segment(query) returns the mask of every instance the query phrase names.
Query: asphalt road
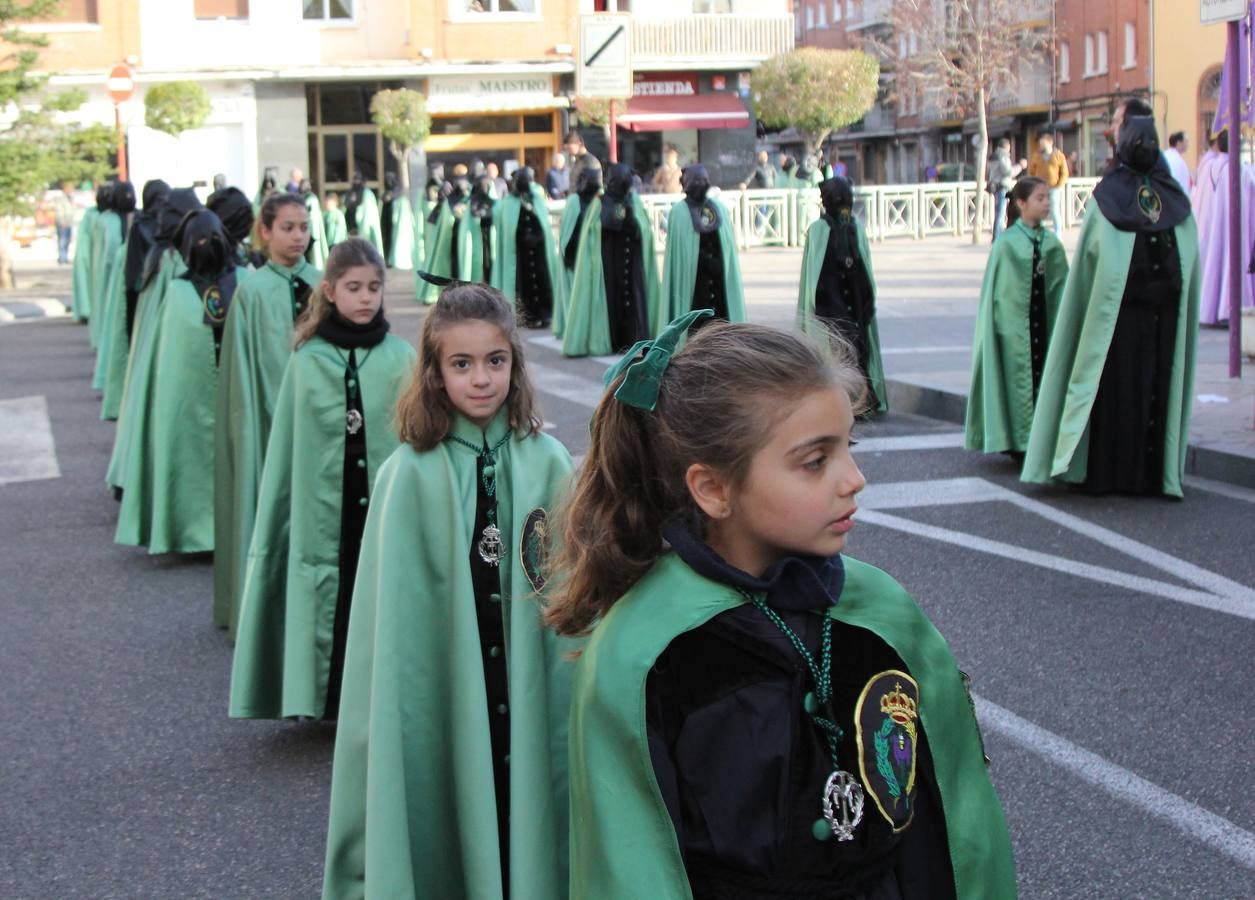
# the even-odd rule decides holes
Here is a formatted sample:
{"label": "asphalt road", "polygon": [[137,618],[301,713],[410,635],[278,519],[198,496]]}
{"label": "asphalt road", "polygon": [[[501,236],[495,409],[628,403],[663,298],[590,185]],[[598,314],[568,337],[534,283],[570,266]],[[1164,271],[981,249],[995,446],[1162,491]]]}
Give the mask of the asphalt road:
{"label": "asphalt road", "polygon": [[[892,413],[862,428],[857,456],[870,482],[849,551],[898,577],[933,617],[973,680],[993,774],[1011,825],[1023,897],[1234,898],[1255,896],[1255,800],[1245,779],[1253,773],[1245,730],[1255,718],[1255,556],[1250,551],[1253,493],[1194,481],[1185,501],[1092,498],[1061,490],[1021,487],[1008,460],[967,453],[955,446],[955,426]],[[117,507],[102,483],[115,426],[99,421],[86,329],[63,319],[0,328],[0,539],[0,898],[314,897],[320,886],[333,730],[326,725],[231,721],[225,716],[231,647],[210,622],[211,572],[208,560],[155,557],[111,543]],[[578,456],[587,448],[587,422],[606,363],[596,360],[564,360],[542,337],[527,347],[549,427]],[[420,314],[398,298],[391,305],[396,333],[414,337]],[[757,320],[787,322],[782,303],[750,307]],[[44,396],[55,459],[49,461],[41,404],[5,402]]]}

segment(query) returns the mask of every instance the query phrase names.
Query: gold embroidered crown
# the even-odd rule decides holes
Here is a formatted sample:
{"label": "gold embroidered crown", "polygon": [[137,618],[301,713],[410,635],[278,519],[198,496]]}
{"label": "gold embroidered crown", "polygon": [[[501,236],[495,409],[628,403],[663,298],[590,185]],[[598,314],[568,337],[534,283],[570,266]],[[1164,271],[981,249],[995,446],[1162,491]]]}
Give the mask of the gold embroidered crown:
{"label": "gold embroidered crown", "polygon": [[902,691],[900,683],[895,683],[895,689],[883,695],[880,704],[881,712],[888,715],[896,721],[904,724],[908,721],[917,717],[917,708],[916,701],[909,695]]}

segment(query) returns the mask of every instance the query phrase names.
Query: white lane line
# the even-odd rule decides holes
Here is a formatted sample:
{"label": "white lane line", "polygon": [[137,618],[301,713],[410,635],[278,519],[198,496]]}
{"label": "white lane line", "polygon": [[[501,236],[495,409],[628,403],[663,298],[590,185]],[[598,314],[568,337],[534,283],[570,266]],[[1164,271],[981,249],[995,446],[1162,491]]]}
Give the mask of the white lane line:
{"label": "white lane line", "polygon": [[1183,480],[1186,486],[1250,503],[1255,503],[1255,490],[1239,486],[1191,475],[1186,475]]}
{"label": "white lane line", "polygon": [[34,396],[0,401],[0,485],[36,480],[59,478],[61,474],[56,457],[55,446],[45,396]]}
{"label": "white lane line", "polygon": [[599,382],[583,377],[571,374],[546,365],[529,362],[527,368],[536,389],[544,393],[590,409],[595,409],[601,398],[603,391]]}
{"label": "white lane line", "polygon": [[[870,484],[859,497],[859,506],[864,509],[880,510],[943,505],[968,504],[1010,499],[1015,494],[1007,489],[979,477],[960,478],[902,482],[884,482]],[[855,450],[856,455],[867,442],[861,442]]]}
{"label": "white lane line", "polygon": [[15,321],[18,317],[13,313],[4,307],[0,307],[0,323],[7,323]]}
{"label": "white lane line", "polygon": [[964,432],[946,432],[942,433],[921,434],[887,437],[859,439],[854,452],[856,457],[862,454],[901,451],[911,451],[931,449],[960,448],[964,447],[965,437]]}
{"label": "white lane line", "polygon": [[1255,621],[1255,604],[1240,598],[1220,596],[1118,571],[1112,569],[989,539],[951,529],[932,526],[873,510],[860,510],[858,517],[864,522],[980,552],[1126,589],[1132,592],[1155,596]]}
{"label": "white lane line", "polygon": [[1103,790],[1208,847],[1214,848],[1248,869],[1255,869],[1255,834],[1208,810],[1143,778],[1138,775],[1015,714],[982,697],[973,695],[980,726],[987,732],[999,734],[1080,779]]}
{"label": "white lane line", "polygon": [[925,346],[895,347],[882,346],[881,355],[919,354],[936,353],[960,353],[967,354],[971,352],[971,345],[927,345]]}

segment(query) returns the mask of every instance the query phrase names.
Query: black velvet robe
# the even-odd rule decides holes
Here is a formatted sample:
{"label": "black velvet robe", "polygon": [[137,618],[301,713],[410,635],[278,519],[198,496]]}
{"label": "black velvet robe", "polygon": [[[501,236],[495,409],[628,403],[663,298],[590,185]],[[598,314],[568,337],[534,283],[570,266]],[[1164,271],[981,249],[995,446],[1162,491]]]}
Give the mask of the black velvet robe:
{"label": "black velvet robe", "polygon": [[875,298],[867,268],[867,262],[860,254],[853,228],[841,225],[828,218],[829,230],[828,242],[815,293],[815,315],[834,326],[841,335],[853,345],[857,353],[860,369],[864,374],[868,373],[871,348],[867,333],[868,327],[875,315]]}
{"label": "black velvet robe", "polygon": [[[649,337],[648,310],[641,234],[635,217],[629,213],[617,229],[606,228],[603,221],[601,251],[611,345],[615,353],[624,352],[638,341]],[[649,265],[655,265],[655,260],[648,260]]]}
{"label": "black velvet robe", "polygon": [[525,322],[534,327],[548,327],[553,317],[553,289],[546,257],[543,228],[547,226],[541,223],[534,211],[525,206],[520,206],[515,238],[515,248],[516,296]]}

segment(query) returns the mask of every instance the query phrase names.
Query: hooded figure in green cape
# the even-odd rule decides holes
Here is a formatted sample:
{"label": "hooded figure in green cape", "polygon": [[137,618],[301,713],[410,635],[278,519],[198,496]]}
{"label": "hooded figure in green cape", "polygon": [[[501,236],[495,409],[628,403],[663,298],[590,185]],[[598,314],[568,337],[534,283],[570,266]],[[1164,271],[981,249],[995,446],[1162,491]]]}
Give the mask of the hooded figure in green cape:
{"label": "hooded figure in green cape", "polygon": [[72,264],[72,315],[79,322],[89,321],[92,259],[92,236],[96,218],[100,215],[102,208],[101,191],[106,190],[107,183],[101,185],[97,190],[97,204],[85,210],[76,230],[74,254]]}
{"label": "hooded figure in green cape", "polygon": [[715,311],[714,319],[736,322],[747,321],[736,242],[729,211],[718,199],[709,197],[710,179],[705,166],[693,165],[685,168],[681,180],[686,199],[673,205],[668,218],[667,241],[663,265],[662,289],[664,300],[658,309],[659,319],[652,323],[652,333],[657,334],[673,319],[693,309],[711,308]]}
{"label": "hooded figure in green cape", "polygon": [[[239,718],[336,717],[352,593],[369,497],[378,468],[399,443],[392,417],[402,388],[413,371],[416,353],[405,340],[389,335],[382,305],[371,322],[355,325],[332,307],[288,362],[277,399],[265,461],[236,638],[229,715]],[[332,305],[325,296],[314,302]]]}
{"label": "hooded figure in green cape", "polygon": [[819,187],[824,214],[811,225],[806,234],[798,301],[798,326],[804,332],[812,332],[819,327],[832,327],[853,345],[871,393],[870,408],[882,413],[888,410],[875,307],[876,290],[869,247],[863,227],[853,213],[853,185],[847,178],[837,177],[823,182]]}
{"label": "hooded figure in green cape", "polygon": [[[117,492],[124,488],[133,447],[139,448],[135,433],[151,401],[152,371],[157,349],[157,324],[166,290],[173,278],[185,271],[184,262],[174,242],[178,227],[187,214],[202,207],[192,188],[170,190],[164,201],[157,206],[157,225],[152,245],[143,261],[126,369],[111,460],[106,475],[106,483]],[[142,483],[137,489],[147,489]]]}
{"label": "hooded figure in green cape", "polygon": [[599,197],[602,189],[602,173],[600,163],[589,154],[590,163],[582,167],[572,192],[568,197],[560,220],[558,249],[562,262],[563,292],[562,303],[556,305],[554,310],[553,333],[562,338],[568,311],[579,242],[587,210],[591,202]]}
{"label": "hooded figure in green cape", "polygon": [[330,245],[321,203],[317,194],[313,191],[311,182],[304,178],[300,183],[300,193],[305,203],[309,218],[310,236],[310,245],[306,252],[306,260],[317,269],[324,269]]}
{"label": "hooded figure in green cape", "polygon": [[473,179],[467,206],[473,221],[468,224],[474,235],[471,269],[475,279],[490,284],[496,268],[496,242],[497,238],[496,215],[498,203],[495,197],[492,179],[484,174]]}
{"label": "hooded figure in green cape", "polygon": [[[483,246],[479,226],[480,220],[470,214],[470,182],[464,174],[458,174],[450,185],[448,196],[429,213],[428,222],[434,226],[431,236],[423,269],[432,275],[457,281],[482,281],[482,269],[484,261]],[[425,304],[435,303],[440,295],[441,287],[423,279],[416,279],[417,300]],[[479,261],[478,274],[475,263]]]}
{"label": "hooded figure in green cape", "polygon": [[634,172],[625,164],[616,164],[607,169],[604,197],[588,203],[572,280],[572,289],[563,336],[563,353],[567,356],[605,355],[624,352],[636,342],[650,336],[661,300],[653,231],[633,186]]}
{"label": "hooded figure in green cape", "polygon": [[187,214],[176,236],[187,271],[170,282],[157,316],[149,405],[136,410],[140,420],[129,465],[115,539],[119,543],[146,546],[150,553],[194,553],[214,550],[214,421],[217,398],[217,369],[222,326],[236,289],[237,256],[218,218],[206,208]]}
{"label": "hooded figure in green cape", "polygon": [[367,184],[361,172],[355,172],[350,189],[346,194],[345,215],[350,235],[362,238],[374,245],[381,255],[386,257],[387,249],[384,244],[380,221],[379,206],[375,193]]}
{"label": "hooded figure in green cape", "polygon": [[[135,207],[134,188],[127,181],[128,196],[122,196],[124,190],[122,182],[110,182],[106,188],[102,188],[104,205],[93,223],[90,238],[92,243],[88,283],[89,291],[89,335],[92,348],[98,350],[106,316],[105,302],[111,274],[118,248],[122,245],[128,224],[125,218]],[[120,210],[128,206],[126,214]]]}
{"label": "hooded figure in green cape", "polygon": [[1094,190],[1064,291],[1046,359],[1022,475],[1024,481],[1043,483],[1054,479],[1083,485],[1087,491],[1181,496],[1192,408],[1200,281],[1197,231],[1188,200],[1162,161],[1153,120],[1148,117],[1127,117],[1117,134],[1117,162]]}
{"label": "hooded figure in green cape", "polygon": [[327,197],[326,208],[322,215],[327,248],[329,253],[331,247],[348,239],[349,235],[344,213],[339,204],[339,196],[333,192],[329,192]]}
{"label": "hooded figure in green cape", "polygon": [[[547,434],[513,435],[505,406],[483,430],[456,412],[449,437],[423,453],[404,443],[381,467],[371,498],[354,593],[332,779],[323,898],[402,897],[556,900],[566,897],[568,825],[566,750],[571,650],[578,646],[543,629],[539,620],[547,514],[572,469],[568,452]],[[500,528],[491,545],[486,545],[490,507]]]}
{"label": "hooded figure in green cape", "polygon": [[994,243],[985,272],[973,346],[973,366],[966,411],[966,448],[989,453],[1005,452],[1022,453],[1027,449],[1029,433],[1049,342],[1069,269],[1062,242],[1036,218],[1030,226],[1019,209],[1022,204],[1039,203],[1048,211],[1048,187],[1041,179],[1028,178],[1020,180],[1008,200],[1008,217],[1011,223]]}
{"label": "hooded figure in green cape", "polygon": [[[92,386],[103,392],[101,419],[116,420],[120,403],[122,381],[124,377],[128,345],[126,329],[126,261],[129,253],[125,238],[132,230],[135,206],[135,194],[131,182],[118,182],[114,192],[114,206],[122,220],[124,239],[117,247],[108,270],[109,280],[102,298],[102,307],[97,317],[99,344]],[[107,389],[112,375],[114,387],[111,392]]]}
{"label": "hooded figure in green cape", "polygon": [[428,179],[420,199],[416,228],[416,235],[418,236],[419,258],[425,261],[435,234],[437,217],[433,216],[452,188],[445,179],[443,164],[437,163],[430,166]]}
{"label": "hooded figure in green cape", "polygon": [[293,326],[323,275],[302,257],[290,268],[272,260],[242,280],[227,317],[223,334],[214,444],[215,494],[214,623],[234,632],[245,573],[272,414],[285,367],[291,354]]}
{"label": "hooded figure in green cape", "polygon": [[422,263],[417,255],[416,232],[413,209],[407,191],[398,184],[397,176],[390,172],[384,176],[387,189],[386,198],[381,216],[381,222],[387,222],[384,238],[388,248],[387,265],[398,270],[411,271]]}
{"label": "hooded figure in green cape", "polygon": [[564,284],[543,189],[535,183],[533,169],[525,166],[515,172],[510,194],[498,203],[496,217],[497,246],[491,283],[513,301],[521,322],[532,328],[548,328],[563,303]]}

